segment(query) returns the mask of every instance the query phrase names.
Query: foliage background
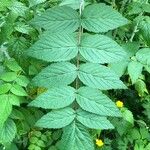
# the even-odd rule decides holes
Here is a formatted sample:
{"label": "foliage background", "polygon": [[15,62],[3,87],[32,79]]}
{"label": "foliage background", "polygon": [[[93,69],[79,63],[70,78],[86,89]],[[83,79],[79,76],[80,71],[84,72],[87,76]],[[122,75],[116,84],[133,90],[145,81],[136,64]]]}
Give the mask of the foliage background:
{"label": "foliage background", "polygon": [[[0,74],[6,74],[0,77],[1,80],[0,85],[0,94],[2,95],[8,92],[11,96],[11,102],[7,96],[0,96],[0,125],[5,122],[5,126],[1,127],[0,136],[1,149],[12,150],[34,149],[38,150],[42,149],[57,150],[59,146],[59,142],[62,134],[62,130],[48,130],[35,127],[34,125],[41,116],[46,113],[45,110],[28,107],[28,103],[32,101],[36,96],[44,92],[45,88],[34,88],[30,82],[33,77],[39,73],[44,68],[48,65],[48,63],[29,57],[26,54],[27,49],[37,41],[42,33],[42,30],[31,25],[30,22],[34,17],[35,15],[43,13],[47,9],[59,5],[68,5],[74,8],[79,8],[79,3],[74,3],[74,0],[19,0],[0,0]],[[107,35],[119,43],[128,54],[128,58],[119,63],[111,63],[109,65],[121,78],[124,83],[128,86],[128,90],[112,90],[108,93],[114,101],[120,100],[124,102],[124,106],[121,110],[123,117],[121,118],[115,118],[111,120],[116,129],[112,130],[103,131],[97,130],[91,130],[90,133],[92,135],[94,143],[97,138],[102,139],[105,145],[101,147],[95,146],[96,149],[111,150],[150,150],[150,135],[149,131],[150,119],[150,94],[149,96],[150,86],[150,47],[150,5],[148,0],[87,0],[85,4],[99,3],[103,2],[117,10],[125,17],[129,20],[129,24],[115,30],[107,32]],[[140,53],[139,49],[147,49]],[[2,103],[2,99],[6,99],[5,104]],[[13,81],[17,76],[18,80]],[[8,120],[4,121],[5,117]]]}

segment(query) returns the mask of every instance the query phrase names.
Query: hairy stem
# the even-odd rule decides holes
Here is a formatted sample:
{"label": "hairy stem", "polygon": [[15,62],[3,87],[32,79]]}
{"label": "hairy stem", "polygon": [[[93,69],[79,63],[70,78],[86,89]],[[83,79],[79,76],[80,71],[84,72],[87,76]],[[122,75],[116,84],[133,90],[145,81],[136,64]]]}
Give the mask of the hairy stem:
{"label": "hairy stem", "polygon": [[[83,31],[83,29],[81,25],[81,22],[80,25],[78,35],[78,47],[80,47],[81,43],[81,39]],[[82,11],[84,7],[84,0],[81,0],[80,2],[80,6],[79,10],[80,16],[82,15]],[[79,69],[80,61],[80,57],[79,50],[77,56],[76,61],[76,65],[78,71]],[[76,81],[76,89],[80,88],[79,87],[79,80],[77,76]]]}

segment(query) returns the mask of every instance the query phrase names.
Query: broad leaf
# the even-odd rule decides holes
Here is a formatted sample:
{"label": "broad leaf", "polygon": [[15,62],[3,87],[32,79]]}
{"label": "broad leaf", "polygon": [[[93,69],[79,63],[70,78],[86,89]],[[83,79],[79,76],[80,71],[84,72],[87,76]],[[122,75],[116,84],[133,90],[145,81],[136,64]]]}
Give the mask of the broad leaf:
{"label": "broad leaf", "polygon": [[37,16],[32,20],[32,24],[39,27],[46,29],[47,29],[52,32],[70,31],[72,32],[79,28],[79,16],[77,12],[73,9],[69,7],[65,6],[61,6],[63,7],[56,7],[46,10],[41,16]]}
{"label": "broad leaf", "polygon": [[10,103],[8,95],[0,95],[0,127],[2,127],[5,121],[6,121],[10,114],[12,110],[12,104]]}
{"label": "broad leaf", "polygon": [[44,34],[39,41],[38,41],[32,46],[31,47],[27,52],[28,55],[35,58],[50,62],[57,61],[64,61],[69,60],[75,57],[76,56],[78,51],[77,44],[75,37],[71,34],[54,34],[52,35],[48,33],[46,34]]}
{"label": "broad leaf", "polygon": [[80,50],[81,55],[87,60],[94,63],[110,63],[119,61],[123,59],[125,55],[125,53],[123,49],[114,41],[110,38],[106,36],[102,35],[89,35],[87,34],[83,37]]}
{"label": "broad leaf", "polygon": [[69,87],[65,87],[55,88],[49,89],[49,90],[42,94],[29,104],[29,106],[42,107],[40,108],[51,109],[56,109],[65,107],[71,104],[75,99],[75,89],[71,87],[67,86]]}
{"label": "broad leaf", "polygon": [[140,62],[134,61],[133,61],[129,63],[128,66],[128,72],[132,82],[133,85],[137,80],[141,74],[142,72],[143,66]]}
{"label": "broad leaf", "polygon": [[64,128],[63,133],[62,140],[61,138],[60,146],[59,144],[61,150],[94,150],[94,147],[93,142],[87,129],[81,124],[77,123],[74,121],[73,123]]}
{"label": "broad leaf", "polygon": [[11,143],[15,137],[17,131],[16,126],[13,120],[9,119],[8,119],[0,130],[0,143],[6,144],[7,143]]}
{"label": "broad leaf", "polygon": [[56,63],[52,64],[46,68],[41,71],[33,80],[34,85],[44,87],[53,87],[64,86],[69,84],[73,82],[77,76],[77,74],[76,70],[77,70],[76,66],[68,62],[63,62],[59,63]]}
{"label": "broad leaf", "polygon": [[118,76],[109,68],[105,66],[104,66],[97,64],[88,63],[80,65],[79,74],[79,79],[86,85],[93,88],[97,88],[103,90],[115,89],[119,89],[126,88],[126,86],[121,82],[123,81],[120,81]]}
{"label": "broad leaf", "polygon": [[96,4],[90,5],[85,8],[83,12],[82,21],[82,26],[86,29],[93,32],[106,32],[110,30],[118,28],[120,26],[127,24],[128,21],[119,13],[111,7],[106,5],[102,3],[100,4]]}
{"label": "broad leaf", "polygon": [[76,99],[81,108],[89,112],[101,115],[102,116],[121,116],[121,115],[115,104],[110,100],[112,99],[110,99],[100,91],[99,90],[87,87],[80,87],[82,88],[78,89],[77,93],[77,97]]}
{"label": "broad leaf", "polygon": [[87,127],[93,129],[111,129],[115,128],[113,126],[106,117],[102,117],[102,116],[90,113],[85,111],[79,110],[77,112],[77,120]]}
{"label": "broad leaf", "polygon": [[36,124],[36,126],[44,128],[62,128],[68,125],[74,120],[75,116],[75,111],[71,108],[63,108],[65,109],[54,110],[50,112],[45,115],[39,120],[38,121]]}
{"label": "broad leaf", "polygon": [[150,48],[142,48],[144,49],[140,49],[136,54],[136,57],[138,61],[139,61],[143,64],[148,65],[150,65]]}

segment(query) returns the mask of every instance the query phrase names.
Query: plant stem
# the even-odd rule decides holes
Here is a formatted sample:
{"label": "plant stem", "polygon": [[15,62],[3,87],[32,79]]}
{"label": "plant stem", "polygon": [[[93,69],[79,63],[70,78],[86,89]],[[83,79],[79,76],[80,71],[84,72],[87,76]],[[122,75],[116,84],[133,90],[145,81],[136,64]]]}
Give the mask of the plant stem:
{"label": "plant stem", "polygon": [[[81,25],[81,22],[80,25],[78,35],[78,49],[80,47],[81,43],[81,39],[83,31],[83,29]],[[81,18],[83,7],[84,9],[84,0],[81,0],[80,2],[80,6],[79,10],[80,16]],[[78,52],[76,60],[77,58],[76,63],[77,70],[79,70],[80,62],[80,55],[78,50]],[[76,89],[80,88],[79,87],[79,80],[77,76],[76,81]]]}

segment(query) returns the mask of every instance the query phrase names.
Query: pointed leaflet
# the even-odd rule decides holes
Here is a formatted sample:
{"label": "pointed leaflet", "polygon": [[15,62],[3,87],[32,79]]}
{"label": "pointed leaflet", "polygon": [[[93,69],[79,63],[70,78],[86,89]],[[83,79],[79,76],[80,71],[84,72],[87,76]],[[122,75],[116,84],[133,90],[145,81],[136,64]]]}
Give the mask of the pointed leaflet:
{"label": "pointed leaflet", "polygon": [[37,16],[33,19],[31,23],[39,27],[43,28],[52,32],[70,31],[73,32],[77,29],[78,29],[79,25],[79,16],[77,12],[73,9],[69,7],[65,6],[60,6],[62,7],[56,7],[46,10],[41,16]]}
{"label": "pointed leaflet", "polygon": [[77,94],[77,95],[76,99],[81,108],[89,112],[101,115],[102,116],[120,116],[120,113],[116,106],[111,100],[110,98],[105,95],[100,91],[99,90],[88,87],[82,87],[78,89]]}
{"label": "pointed leaflet", "polygon": [[78,50],[77,46],[77,42],[75,38],[72,34],[66,34],[68,33],[62,34],[52,34],[46,33],[48,34],[43,34],[43,35],[40,40],[36,42],[32,47],[27,50],[27,55],[28,55],[35,58],[50,62],[57,61],[64,61],[69,60],[73,58],[77,55]]}
{"label": "pointed leaflet", "polygon": [[53,87],[64,86],[69,84],[73,82],[75,79],[77,75],[77,71],[75,70],[77,70],[76,66],[68,62],[59,62],[61,63],[56,63],[52,64],[41,71],[33,80],[34,85],[44,87]]}
{"label": "pointed leaflet", "polygon": [[50,89],[36,98],[36,99],[29,104],[29,106],[42,107],[40,108],[51,109],[56,109],[65,107],[71,104],[75,99],[75,89],[71,87],[67,86],[69,87],[65,86],[67,87],[54,88]]}
{"label": "pointed leaflet", "polygon": [[59,145],[61,150],[94,150],[94,147],[93,142],[87,129],[81,124],[74,121],[74,122],[63,129],[63,135]]}
{"label": "pointed leaflet", "polygon": [[71,108],[63,108],[65,109],[53,110],[45,115],[39,120],[38,121],[36,124],[36,126],[44,128],[62,128],[68,125],[74,120],[75,116],[75,111]]}
{"label": "pointed leaflet", "polygon": [[128,65],[128,72],[131,79],[133,85],[135,83],[142,73],[143,66],[140,62],[136,61],[131,61]]}
{"label": "pointed leaflet", "polygon": [[90,35],[86,34],[83,38],[81,43],[80,52],[83,57],[87,60],[93,63],[110,63],[118,61],[123,59],[125,55],[125,53],[123,49],[114,41],[110,38],[106,36],[102,35]]}
{"label": "pointed leaflet", "polygon": [[109,68],[108,67],[97,64],[89,63],[84,64],[80,65],[79,72],[79,79],[86,85],[93,88],[97,88],[103,90],[115,89],[119,89],[126,88],[126,87],[115,73]]}
{"label": "pointed leaflet", "polygon": [[17,131],[16,126],[13,120],[9,119],[4,123],[4,125],[0,130],[0,143],[4,143],[2,144],[7,143],[11,143],[15,137]]}
{"label": "pointed leaflet", "polygon": [[145,65],[150,65],[150,48],[142,48],[144,49],[140,49],[136,54],[136,57],[138,61],[139,61]]}
{"label": "pointed leaflet", "polygon": [[77,120],[87,127],[93,129],[112,129],[114,128],[112,124],[110,122],[106,117],[103,117],[99,115],[94,114],[84,111],[80,109],[80,110],[77,111]]}
{"label": "pointed leaflet", "polygon": [[119,13],[111,7],[106,5],[102,3],[100,4],[96,4],[90,5],[85,8],[83,12],[82,21],[82,26],[86,29],[93,32],[106,32],[110,30],[118,28],[120,26],[127,24],[127,19],[125,18]]}
{"label": "pointed leaflet", "polygon": [[5,95],[0,95],[0,127],[2,127],[5,121],[6,121],[10,114],[12,110],[12,104],[10,103],[8,95],[7,95],[3,94]]}

